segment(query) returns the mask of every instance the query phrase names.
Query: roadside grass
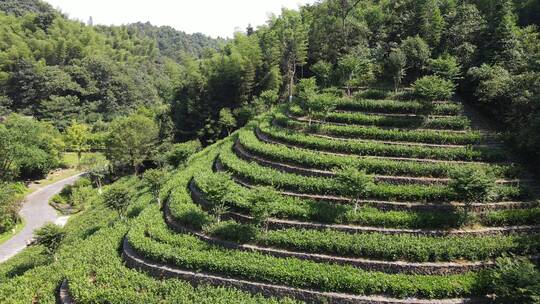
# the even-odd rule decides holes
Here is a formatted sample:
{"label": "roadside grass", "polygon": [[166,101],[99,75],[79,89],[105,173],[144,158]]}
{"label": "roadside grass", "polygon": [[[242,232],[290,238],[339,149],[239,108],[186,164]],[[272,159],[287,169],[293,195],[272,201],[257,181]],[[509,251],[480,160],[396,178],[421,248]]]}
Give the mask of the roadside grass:
{"label": "roadside grass", "polygon": [[18,223],[11,229],[10,230],[0,234],[0,244],[2,244],[17,234],[24,228],[25,224],[24,220],[21,218],[20,218]]}

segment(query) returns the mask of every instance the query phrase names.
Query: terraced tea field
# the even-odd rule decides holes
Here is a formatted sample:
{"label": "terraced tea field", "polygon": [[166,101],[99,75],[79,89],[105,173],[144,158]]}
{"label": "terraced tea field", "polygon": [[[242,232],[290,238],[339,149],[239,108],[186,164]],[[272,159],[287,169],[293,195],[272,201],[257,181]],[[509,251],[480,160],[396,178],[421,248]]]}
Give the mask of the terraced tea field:
{"label": "terraced tea field", "polygon": [[[470,119],[464,115],[461,103],[436,103],[428,116],[421,112],[422,106],[413,101],[351,99],[340,102],[335,110],[329,113],[318,113],[308,119],[297,106],[282,106],[199,154],[185,170],[180,170],[163,189],[171,191],[161,211],[156,205],[145,209],[127,233],[122,246],[123,257],[128,267],[139,269],[159,278],[181,278],[196,284],[204,283],[235,288],[268,296],[285,296],[308,302],[363,303],[447,303],[482,302],[491,291],[483,279],[498,257],[509,255],[535,257],[540,250],[540,209],[535,199],[535,190],[519,165],[513,164],[502,147],[489,132],[473,128]],[[450,185],[453,172],[460,168],[489,171],[496,176],[496,186],[488,201],[466,204]],[[364,170],[375,182],[361,197],[356,197],[335,168]],[[466,225],[463,224],[465,207],[469,212]]]}

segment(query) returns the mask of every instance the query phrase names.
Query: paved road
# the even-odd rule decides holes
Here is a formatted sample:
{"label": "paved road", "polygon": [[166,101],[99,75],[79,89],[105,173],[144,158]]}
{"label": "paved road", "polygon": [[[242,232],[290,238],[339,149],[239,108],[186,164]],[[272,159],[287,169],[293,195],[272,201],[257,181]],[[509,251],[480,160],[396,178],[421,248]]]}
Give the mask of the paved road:
{"label": "paved road", "polygon": [[0,263],[4,262],[25,248],[28,241],[32,239],[34,231],[42,226],[46,223],[51,222],[60,224],[65,223],[66,217],[59,217],[56,210],[47,203],[51,197],[60,192],[65,185],[72,184],[82,175],[78,174],[42,188],[31,194],[26,197],[23,206],[18,214],[25,220],[25,228],[16,235],[7,241],[0,245]]}

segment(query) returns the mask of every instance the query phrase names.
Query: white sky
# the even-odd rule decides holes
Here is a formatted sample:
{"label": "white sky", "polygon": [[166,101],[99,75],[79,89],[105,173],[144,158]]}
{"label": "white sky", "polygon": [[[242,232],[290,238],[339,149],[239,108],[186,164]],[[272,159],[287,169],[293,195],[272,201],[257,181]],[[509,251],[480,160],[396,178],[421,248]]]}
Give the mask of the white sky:
{"label": "white sky", "polygon": [[279,14],[282,7],[297,9],[300,4],[312,3],[316,0],[168,0],[46,0],[50,5],[68,14],[70,18],[81,20],[85,22],[92,16],[94,24],[118,25],[136,22],[144,22],[148,21],[155,25],[167,25],[188,33],[200,32],[213,37],[231,37],[235,30],[244,30],[251,23],[254,28],[265,23],[269,13]]}

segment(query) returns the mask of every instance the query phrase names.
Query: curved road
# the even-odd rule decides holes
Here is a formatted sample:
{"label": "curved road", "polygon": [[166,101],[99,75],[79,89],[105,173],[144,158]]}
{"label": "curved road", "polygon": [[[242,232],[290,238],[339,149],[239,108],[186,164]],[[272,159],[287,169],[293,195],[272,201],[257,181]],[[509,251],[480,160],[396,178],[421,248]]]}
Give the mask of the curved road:
{"label": "curved road", "polygon": [[66,217],[59,217],[55,209],[48,204],[50,198],[61,191],[65,185],[72,184],[80,177],[81,173],[44,187],[27,196],[21,209],[19,215],[24,219],[25,223],[24,229],[4,243],[0,245],[0,264],[15,255],[26,247],[28,242],[33,238],[34,231],[49,222],[60,224],[65,224]]}

